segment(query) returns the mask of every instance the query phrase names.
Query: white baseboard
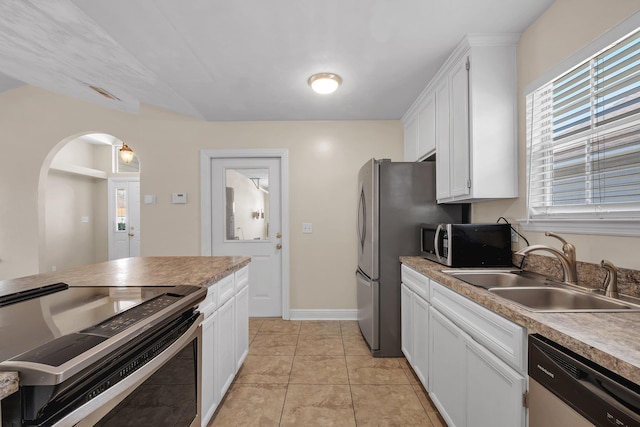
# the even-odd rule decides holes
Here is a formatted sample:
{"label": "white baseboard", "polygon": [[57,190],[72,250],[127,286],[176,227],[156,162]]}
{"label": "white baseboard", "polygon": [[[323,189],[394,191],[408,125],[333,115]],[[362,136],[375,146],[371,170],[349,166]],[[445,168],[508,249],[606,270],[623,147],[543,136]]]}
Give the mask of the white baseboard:
{"label": "white baseboard", "polygon": [[290,320],[357,320],[357,309],[339,309],[337,310],[325,309],[307,310],[299,309],[290,309],[289,312],[290,316]]}

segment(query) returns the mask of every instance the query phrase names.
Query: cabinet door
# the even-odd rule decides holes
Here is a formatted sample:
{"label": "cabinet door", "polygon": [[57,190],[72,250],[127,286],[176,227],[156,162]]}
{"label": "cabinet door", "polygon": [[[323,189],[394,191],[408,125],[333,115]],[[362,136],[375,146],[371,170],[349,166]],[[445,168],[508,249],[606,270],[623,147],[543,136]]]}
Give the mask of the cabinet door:
{"label": "cabinet door", "polygon": [[431,353],[429,359],[429,393],[434,403],[449,427],[464,427],[466,422],[466,400],[465,343],[462,331],[433,307],[429,310],[430,342]]}
{"label": "cabinet door", "polygon": [[222,398],[231,384],[235,375],[236,369],[234,330],[235,319],[234,314],[235,299],[231,298],[221,307],[217,310],[218,320],[217,340],[215,351],[217,351],[217,366],[218,368],[216,373],[217,389],[220,399]]}
{"label": "cabinet door", "polygon": [[417,116],[411,116],[408,120],[404,125],[404,160],[408,162],[413,162],[417,160],[418,156],[418,123]]}
{"label": "cabinet door", "polygon": [[413,293],[412,298],[413,337],[412,342],[413,346],[412,353],[412,366],[416,374],[426,389],[429,390],[428,381],[428,357],[429,343],[428,339],[429,329],[429,304],[415,293]]}
{"label": "cabinet door", "polygon": [[236,361],[236,371],[239,370],[248,353],[249,345],[248,327],[249,299],[248,286],[246,286],[238,292],[235,297],[235,320],[236,342],[236,351],[235,355]]}
{"label": "cabinet door", "polygon": [[450,188],[452,197],[461,196],[470,194],[470,149],[469,126],[469,70],[467,69],[468,57],[464,56],[452,69],[449,76],[451,87],[450,109],[451,119],[451,147],[450,156],[451,178]]}
{"label": "cabinet door", "polygon": [[434,152],[436,148],[436,117],[435,94],[431,93],[424,99],[424,104],[418,113],[418,150],[417,155],[418,159],[425,157],[425,156]]}
{"label": "cabinet door", "polygon": [[442,199],[450,196],[450,172],[451,168],[450,161],[450,135],[449,86],[446,77],[441,84],[436,87],[435,94],[435,103],[436,113],[435,117],[436,141],[436,195],[437,199]]}
{"label": "cabinet door", "polygon": [[201,423],[202,427],[206,426],[213,415],[219,403],[219,392],[216,392],[217,385],[215,376],[217,359],[215,350],[216,346],[217,313],[213,313],[202,322],[202,351],[201,355],[202,359],[201,396],[201,404],[202,412]]}
{"label": "cabinet door", "polygon": [[412,330],[413,321],[412,316],[412,295],[413,293],[406,285],[402,284],[401,289],[401,348],[408,362],[412,364],[413,335]]}
{"label": "cabinet door", "polygon": [[526,411],[523,405],[522,397],[526,389],[526,379],[474,340],[469,337],[466,341],[467,371],[466,385],[467,399],[467,425],[503,427],[525,426]]}

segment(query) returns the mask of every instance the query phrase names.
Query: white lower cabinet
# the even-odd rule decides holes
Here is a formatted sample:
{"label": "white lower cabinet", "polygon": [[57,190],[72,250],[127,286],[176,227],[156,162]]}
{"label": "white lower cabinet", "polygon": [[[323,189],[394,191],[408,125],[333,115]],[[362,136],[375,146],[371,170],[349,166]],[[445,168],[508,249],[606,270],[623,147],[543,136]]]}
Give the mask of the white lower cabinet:
{"label": "white lower cabinet", "polygon": [[408,361],[428,392],[449,427],[526,427],[526,409],[523,403],[523,396],[526,391],[526,330],[520,326],[440,284],[403,265],[402,272],[401,314],[402,318],[402,348]]}
{"label": "white lower cabinet", "polygon": [[428,335],[429,327],[429,304],[423,299],[418,296],[414,293],[412,297],[413,337],[413,351],[412,366],[414,371],[424,386],[428,385],[428,361],[429,357],[428,353],[429,349]]}
{"label": "white lower cabinet", "polygon": [[484,426],[502,426],[506,427],[526,425],[526,410],[523,404],[523,395],[526,390],[526,377],[511,368],[468,335],[436,309],[431,308],[431,332],[433,351],[431,357],[430,395],[434,403],[449,426],[463,427]]}
{"label": "white lower cabinet", "polygon": [[234,326],[235,320],[235,315],[234,311],[235,301],[232,297],[223,306],[218,309],[218,331],[216,335],[217,340],[215,345],[218,353],[217,374],[216,372],[217,388],[223,397],[232,382],[236,372],[235,349],[235,339],[234,341],[235,330]]}
{"label": "white lower cabinet", "polygon": [[[216,364],[217,359],[215,349],[217,322],[217,313],[214,313],[203,321],[202,326],[202,345],[201,394],[202,420],[210,420],[218,405],[220,400],[219,390],[217,390],[215,378]],[[202,426],[208,423],[203,421]]]}
{"label": "white lower cabinet", "polygon": [[430,374],[429,393],[434,403],[449,426],[455,426],[460,427],[465,426],[466,415],[465,370],[465,345],[461,330],[448,319],[436,310],[432,308],[430,315],[431,354],[429,370]]}
{"label": "white lower cabinet", "polygon": [[428,389],[429,375],[428,369],[429,349],[429,342],[428,338],[429,328],[428,278],[402,265],[401,306],[401,335],[402,341],[401,348],[406,358],[424,387]]}
{"label": "white lower cabinet", "polygon": [[526,410],[523,404],[523,395],[526,390],[526,377],[511,368],[492,353],[469,337],[466,341],[466,365],[467,373],[466,377],[467,409],[467,426],[526,426]]}
{"label": "white lower cabinet", "polygon": [[248,353],[249,347],[248,322],[249,306],[249,297],[248,286],[247,286],[240,290],[239,290],[235,297],[235,315],[236,345],[236,351],[235,355],[236,369],[239,370],[243,363]]}
{"label": "white lower cabinet", "polygon": [[402,284],[401,287],[401,349],[407,361],[411,364],[413,360],[413,327],[412,304],[412,291],[406,285]]}
{"label": "white lower cabinet", "polygon": [[200,426],[205,427],[209,422],[240,368],[248,353],[248,266],[235,273],[226,277],[209,287],[206,299],[200,304],[199,309],[206,316],[202,324],[201,379],[201,386],[200,399],[202,416]]}

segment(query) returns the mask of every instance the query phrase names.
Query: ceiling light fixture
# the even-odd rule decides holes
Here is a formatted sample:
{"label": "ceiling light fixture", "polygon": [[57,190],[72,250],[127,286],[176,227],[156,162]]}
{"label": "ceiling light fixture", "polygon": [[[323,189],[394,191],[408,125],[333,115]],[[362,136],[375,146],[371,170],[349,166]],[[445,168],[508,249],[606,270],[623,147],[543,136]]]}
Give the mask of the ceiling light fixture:
{"label": "ceiling light fixture", "polygon": [[330,73],[320,73],[312,76],[308,79],[308,83],[315,92],[319,94],[328,94],[332,93],[339,87],[342,82],[341,77],[336,74]]}
{"label": "ceiling light fixture", "polygon": [[134,157],[134,153],[132,149],[125,143],[124,144],[124,141],[122,146],[119,150],[119,155],[122,160],[126,163],[130,163],[133,159]]}

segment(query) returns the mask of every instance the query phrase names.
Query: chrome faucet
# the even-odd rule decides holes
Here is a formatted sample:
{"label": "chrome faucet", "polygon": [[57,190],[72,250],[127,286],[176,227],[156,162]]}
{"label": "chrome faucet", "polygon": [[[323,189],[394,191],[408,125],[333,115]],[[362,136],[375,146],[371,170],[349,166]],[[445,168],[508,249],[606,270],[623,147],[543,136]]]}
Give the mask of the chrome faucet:
{"label": "chrome faucet", "polygon": [[613,298],[619,298],[619,294],[617,284],[617,268],[610,261],[602,259],[600,266],[607,270],[607,275],[605,279],[605,296]]}
{"label": "chrome faucet", "polygon": [[577,274],[576,251],[575,246],[569,243],[557,234],[547,231],[544,236],[554,237],[562,242],[562,252],[552,247],[544,245],[534,245],[528,246],[515,253],[524,256],[531,252],[544,250],[555,255],[561,263],[563,268],[564,282],[575,285],[577,285]]}

